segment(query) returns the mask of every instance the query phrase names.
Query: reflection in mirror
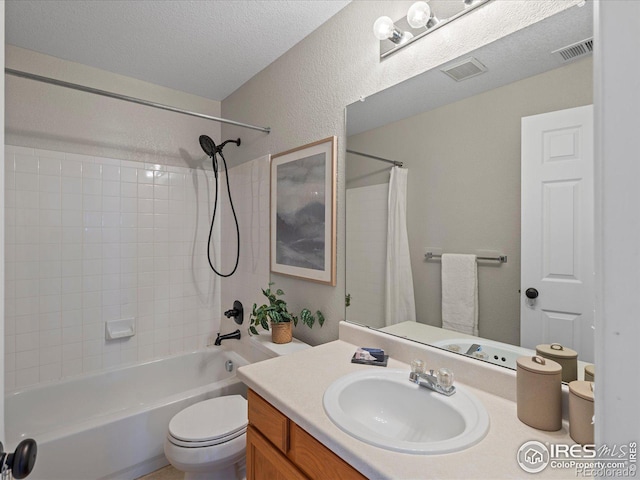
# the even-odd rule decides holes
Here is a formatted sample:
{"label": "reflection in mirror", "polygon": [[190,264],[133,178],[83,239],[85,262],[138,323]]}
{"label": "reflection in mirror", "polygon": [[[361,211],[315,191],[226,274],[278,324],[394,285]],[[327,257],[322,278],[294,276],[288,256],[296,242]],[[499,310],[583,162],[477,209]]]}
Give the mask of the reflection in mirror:
{"label": "reflection in mirror", "polygon": [[[579,360],[593,361],[591,319],[583,315],[551,315],[536,306],[546,342],[521,338],[521,308],[531,308],[523,293],[530,286],[521,284],[521,225],[540,223],[541,218],[521,216],[521,190],[530,179],[521,178],[521,118],[588,105],[593,102],[591,42],[592,35],[592,1],[582,7],[574,7],[468,54],[488,70],[467,80],[455,81],[438,67],[347,107],[348,150],[403,163],[408,174],[406,192],[406,225],[416,320],[387,306],[387,230],[390,169],[398,167],[354,153],[347,153],[347,247],[346,290],[351,299],[346,311],[346,320],[515,368],[514,357],[532,352],[521,348],[560,341],[567,347],[579,350]],[[440,258],[425,259],[426,252],[438,255],[453,253],[492,257],[506,256],[509,261],[477,260],[478,309],[478,337],[459,329],[442,330],[442,263]],[[527,254],[528,263],[542,263],[543,253]],[[564,55],[553,52],[578,43]],[[539,301],[549,296],[543,284]],[[578,235],[573,244],[585,244]],[[460,63],[460,58],[442,67]]]}

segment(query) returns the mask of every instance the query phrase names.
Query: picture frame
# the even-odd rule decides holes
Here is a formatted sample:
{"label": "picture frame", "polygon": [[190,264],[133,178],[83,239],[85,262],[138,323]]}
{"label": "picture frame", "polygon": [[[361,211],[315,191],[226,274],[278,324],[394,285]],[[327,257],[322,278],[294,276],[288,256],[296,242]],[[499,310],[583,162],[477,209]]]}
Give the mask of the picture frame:
{"label": "picture frame", "polygon": [[270,157],[270,272],[333,286],[336,286],[336,184],[337,136],[332,136]]}

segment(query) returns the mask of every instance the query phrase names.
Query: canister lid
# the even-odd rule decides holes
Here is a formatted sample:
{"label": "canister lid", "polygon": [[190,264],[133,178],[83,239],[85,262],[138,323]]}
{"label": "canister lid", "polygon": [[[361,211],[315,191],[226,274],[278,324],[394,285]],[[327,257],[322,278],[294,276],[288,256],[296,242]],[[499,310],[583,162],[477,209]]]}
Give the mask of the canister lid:
{"label": "canister lid", "polygon": [[569,389],[571,394],[574,394],[583,399],[593,402],[594,400],[593,382],[587,381],[573,381],[569,383]]}
{"label": "canister lid", "polygon": [[530,372],[547,375],[556,374],[561,374],[562,370],[561,365],[554,361],[535,355],[537,356],[522,356],[517,359],[517,366],[522,368]]}
{"label": "canister lid", "polygon": [[592,376],[593,377],[595,377],[595,366],[592,364],[590,364],[585,366],[585,373]]}
{"label": "canister lid", "polygon": [[536,351],[539,355],[543,355],[548,358],[556,358],[561,360],[577,358],[578,354],[575,350],[565,347],[558,343],[554,343],[550,344],[543,344],[536,346]]}

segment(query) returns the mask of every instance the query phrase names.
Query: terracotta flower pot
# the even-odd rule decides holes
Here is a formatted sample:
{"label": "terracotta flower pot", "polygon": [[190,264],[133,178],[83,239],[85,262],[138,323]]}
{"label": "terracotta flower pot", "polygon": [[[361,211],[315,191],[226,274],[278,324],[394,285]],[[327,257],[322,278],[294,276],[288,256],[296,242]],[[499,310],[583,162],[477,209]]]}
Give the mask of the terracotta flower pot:
{"label": "terracotta flower pot", "polygon": [[287,322],[273,323],[272,321],[271,325],[272,335],[272,339],[273,343],[280,344],[288,343],[292,341],[292,322]]}

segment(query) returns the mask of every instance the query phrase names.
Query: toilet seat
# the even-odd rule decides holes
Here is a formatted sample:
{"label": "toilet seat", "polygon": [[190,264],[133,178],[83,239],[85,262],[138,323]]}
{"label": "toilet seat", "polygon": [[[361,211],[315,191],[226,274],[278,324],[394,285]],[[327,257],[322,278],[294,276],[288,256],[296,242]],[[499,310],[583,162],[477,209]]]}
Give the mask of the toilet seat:
{"label": "toilet seat", "polygon": [[174,416],[169,424],[168,440],[174,445],[189,448],[199,448],[222,444],[230,441],[244,434],[248,425],[247,402],[240,394],[215,398],[197,403],[183,410]]}

